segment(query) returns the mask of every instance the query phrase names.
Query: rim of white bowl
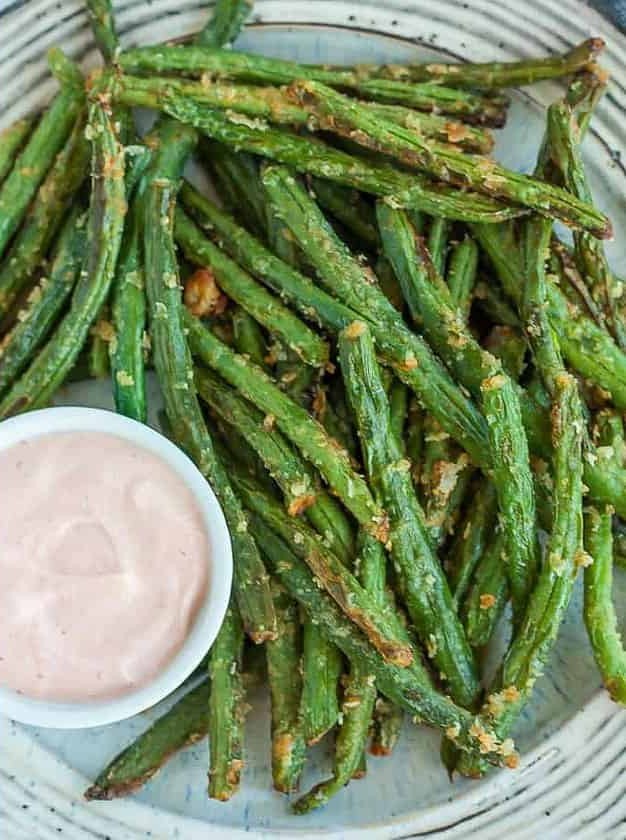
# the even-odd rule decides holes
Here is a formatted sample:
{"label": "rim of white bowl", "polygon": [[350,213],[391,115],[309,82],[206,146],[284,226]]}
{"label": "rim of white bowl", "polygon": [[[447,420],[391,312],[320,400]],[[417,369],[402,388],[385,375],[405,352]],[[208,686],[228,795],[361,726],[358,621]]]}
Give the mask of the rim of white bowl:
{"label": "rim of white bowl", "polygon": [[189,633],[178,652],[155,678],[141,688],[112,699],[86,702],[54,702],[28,697],[5,686],[0,686],[0,707],[5,715],[19,722],[49,728],[85,728],[113,723],[135,715],[157,703],[177,689],[199,664],[215,640],[225,615],[230,595],[233,569],[231,540],[222,509],[210,485],[187,455],[159,432],[139,422],[108,410],[77,406],[40,409],[10,418],[0,423],[0,451],[20,441],[48,434],[79,431],[98,432],[118,436],[154,454],[173,469],[191,491],[203,518],[209,542],[209,578],[205,597]]}

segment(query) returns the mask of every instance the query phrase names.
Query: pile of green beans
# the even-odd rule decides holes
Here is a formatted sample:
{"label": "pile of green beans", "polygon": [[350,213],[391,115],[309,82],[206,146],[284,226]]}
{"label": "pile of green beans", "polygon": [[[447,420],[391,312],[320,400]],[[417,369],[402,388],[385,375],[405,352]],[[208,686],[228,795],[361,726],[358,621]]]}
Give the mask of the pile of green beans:
{"label": "pile of green beans", "polygon": [[[20,120],[0,133],[0,420],[48,404],[63,384],[87,374],[109,377],[116,411],[146,423],[146,370],[152,365],[164,399],[164,432],[192,458],[221,501],[235,555],[233,592],[221,631],[195,678],[169,710],[105,767],[84,795],[105,800],[137,791],[175,751],[208,736],[208,796],[228,801],[241,786],[249,673],[245,645],[262,651],[271,701],[271,763],[274,788],[296,793],[310,745],[334,732],[332,772],[292,804],[297,815],[321,807],[367,769],[367,753],[390,754],[408,717],[442,732],[442,760],[448,772],[477,777],[493,766],[516,767],[515,725],[549,659],[580,568],[584,568],[584,621],[601,675],[613,700],[626,705],[626,659],[611,599],[613,561],[624,566],[626,519],[626,291],[610,267],[601,241],[612,235],[611,222],[595,205],[579,147],[607,81],[595,61],[604,44],[594,37],[560,55],[509,63],[310,66],[231,49],[251,9],[251,0],[217,0],[211,19],[190,45],[123,48],[109,0],[86,0],[87,11],[105,67],[88,79],[57,49],[50,51],[50,67],[61,89],[41,115]],[[506,121],[509,88],[565,77],[567,90],[547,111],[545,135],[532,176],[512,171],[490,159],[495,129]],[[510,641],[494,678],[483,673],[484,654],[502,620],[510,622]],[[213,202],[182,177],[186,162],[196,151],[221,200]],[[133,121],[138,106],[161,112],[153,129],[142,138]],[[557,239],[556,222],[573,228],[573,248]]]}

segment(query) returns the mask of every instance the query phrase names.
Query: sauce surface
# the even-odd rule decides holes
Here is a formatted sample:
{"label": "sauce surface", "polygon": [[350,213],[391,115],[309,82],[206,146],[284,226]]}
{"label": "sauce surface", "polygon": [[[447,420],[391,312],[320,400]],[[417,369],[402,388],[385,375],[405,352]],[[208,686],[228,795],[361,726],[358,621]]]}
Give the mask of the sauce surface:
{"label": "sauce surface", "polygon": [[0,452],[0,683],[31,697],[55,701],[101,700],[122,695],[150,682],[181,648],[207,591],[209,567],[209,543],[202,515],[193,495],[179,475],[156,455],[116,435],[92,432],[46,434],[14,445]]}

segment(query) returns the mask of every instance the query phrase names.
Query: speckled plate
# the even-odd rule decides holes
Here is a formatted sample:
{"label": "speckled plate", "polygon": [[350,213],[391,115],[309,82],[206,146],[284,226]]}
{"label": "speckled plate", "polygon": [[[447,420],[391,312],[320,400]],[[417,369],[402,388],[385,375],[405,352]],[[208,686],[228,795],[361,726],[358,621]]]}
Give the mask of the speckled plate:
{"label": "speckled plate", "polygon": [[[19,726],[0,718],[2,836],[10,838],[164,838],[234,838],[244,834],[307,837],[322,834],[338,838],[430,836],[452,838],[626,838],[626,714],[612,706],[603,694],[580,617],[580,593],[576,594],[546,676],[541,680],[515,735],[524,757],[519,772],[495,772],[482,782],[449,783],[438,759],[438,738],[434,732],[408,724],[397,751],[388,759],[369,759],[367,778],[351,784],[323,810],[303,818],[291,816],[287,800],[271,791],[267,697],[254,695],[246,732],[247,760],[241,793],[228,805],[209,801],[205,795],[206,746],[202,743],[176,756],[156,779],[130,801],[85,804],[80,797],[87,781],[162,709],[154,710],[117,725],[82,732],[43,730]],[[562,49],[592,34],[603,35],[609,43],[604,62],[615,77],[594,121],[584,149],[599,205],[613,216],[618,232],[625,227],[626,172],[620,158],[626,134],[626,39],[582,3],[574,0],[472,0],[466,3],[429,0],[379,0],[375,3],[310,0],[262,0],[256,4],[253,21],[237,44],[243,48],[307,62],[405,61],[440,55],[462,59],[508,59]],[[88,65],[96,61],[81,0],[31,0],[0,17],[0,126],[47,100],[53,88],[42,59],[48,46],[58,44]],[[204,3],[169,0],[119,0],[116,5],[124,44],[149,43],[186,35],[201,25]],[[559,86],[546,83],[515,95],[509,122],[498,138],[497,157],[513,167],[531,170],[542,130],[542,106],[558,96]],[[78,385],[62,394],[59,402],[110,406],[106,382]],[[326,771],[328,758],[323,745],[313,753],[303,780],[304,789]],[[608,247],[615,269],[626,273],[626,235]],[[624,616],[626,578],[618,576],[615,596]]]}

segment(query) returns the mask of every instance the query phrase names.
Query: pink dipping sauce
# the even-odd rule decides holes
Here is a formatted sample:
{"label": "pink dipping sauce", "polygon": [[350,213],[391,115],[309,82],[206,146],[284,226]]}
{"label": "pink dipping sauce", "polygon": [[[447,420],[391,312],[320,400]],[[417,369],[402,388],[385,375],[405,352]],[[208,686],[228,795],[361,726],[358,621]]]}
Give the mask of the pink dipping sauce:
{"label": "pink dipping sauce", "polygon": [[172,659],[184,643],[207,591],[209,567],[209,543],[202,515],[191,492],[179,475],[156,455],[116,435],[91,432],[45,434],[0,451],[0,683],[27,696],[54,701],[104,700],[128,693],[150,682]]}

